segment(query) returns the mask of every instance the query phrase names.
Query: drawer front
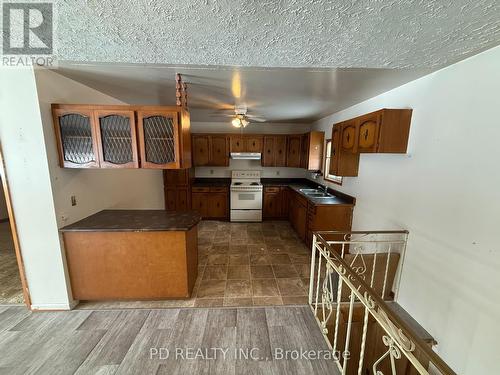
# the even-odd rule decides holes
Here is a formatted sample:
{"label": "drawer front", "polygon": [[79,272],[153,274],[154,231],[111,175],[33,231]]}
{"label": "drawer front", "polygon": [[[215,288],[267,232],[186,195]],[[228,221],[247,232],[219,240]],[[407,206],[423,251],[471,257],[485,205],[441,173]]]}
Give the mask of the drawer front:
{"label": "drawer front", "polygon": [[219,186],[221,187],[210,187],[210,192],[227,192],[228,190],[228,188],[224,186]]}
{"label": "drawer front", "polygon": [[266,194],[267,192],[271,193],[274,192],[278,192],[280,191],[280,187],[270,186],[266,186],[265,189]]}
{"label": "drawer front", "polygon": [[209,192],[210,190],[210,188],[208,187],[194,187],[193,185],[192,190],[192,192]]}

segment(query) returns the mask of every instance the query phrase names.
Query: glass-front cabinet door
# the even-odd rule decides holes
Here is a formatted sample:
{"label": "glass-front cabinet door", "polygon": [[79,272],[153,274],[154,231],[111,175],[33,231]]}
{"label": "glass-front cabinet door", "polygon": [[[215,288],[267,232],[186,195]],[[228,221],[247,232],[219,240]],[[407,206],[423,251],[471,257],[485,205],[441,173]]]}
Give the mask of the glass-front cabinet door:
{"label": "glass-front cabinet door", "polygon": [[61,109],[55,108],[53,110],[54,126],[59,148],[60,166],[68,168],[99,168],[99,162],[93,114],[93,110],[75,108],[69,109]]}
{"label": "glass-front cabinet door", "polygon": [[142,168],[167,169],[171,169],[180,168],[179,145],[178,123],[177,112],[160,110],[158,111],[137,111],[137,120],[139,136],[139,143]]}
{"label": "glass-front cabinet door", "polygon": [[139,168],[135,122],[135,111],[119,110],[114,111],[110,110],[95,110],[95,120],[97,132],[101,167],[110,168]]}

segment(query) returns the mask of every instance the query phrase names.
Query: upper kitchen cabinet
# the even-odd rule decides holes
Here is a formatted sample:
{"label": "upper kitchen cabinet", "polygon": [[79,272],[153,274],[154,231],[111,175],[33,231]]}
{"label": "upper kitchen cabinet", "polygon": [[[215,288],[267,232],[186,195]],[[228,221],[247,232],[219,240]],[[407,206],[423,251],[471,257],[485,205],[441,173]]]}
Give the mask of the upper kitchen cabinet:
{"label": "upper kitchen cabinet", "polygon": [[54,126],[59,155],[60,166],[67,168],[99,168],[100,165],[99,160],[97,136],[93,110],[86,107],[73,106],[69,107],[60,107],[52,106]]}
{"label": "upper kitchen cabinet", "polygon": [[378,134],[377,136],[378,140],[376,147],[376,152],[381,153],[406,153],[408,144],[411,120],[412,113],[412,109],[384,109],[380,111],[380,122]]}
{"label": "upper kitchen cabinet", "polygon": [[210,146],[211,136],[206,135],[193,134],[192,139],[193,161],[193,166],[208,166],[210,162]]}
{"label": "upper kitchen cabinet", "polygon": [[245,147],[245,151],[247,152],[262,153],[263,143],[263,138],[262,136],[254,135],[246,135],[244,138]]}
{"label": "upper kitchen cabinet", "polygon": [[262,166],[267,167],[286,167],[287,140],[286,135],[273,135],[267,136],[267,135],[263,137],[262,165]]}
{"label": "upper kitchen cabinet", "polygon": [[138,168],[139,166],[134,110],[95,110],[94,114],[100,159],[100,168]]}
{"label": "upper kitchen cabinet", "polygon": [[322,169],[323,151],[324,143],[324,132],[316,131],[312,131],[303,135],[302,134],[300,167],[309,170],[314,170],[314,171]]}
{"label": "upper kitchen cabinet", "polygon": [[231,135],[230,138],[230,152],[245,152],[245,144],[243,136],[238,134],[239,135]]}
{"label": "upper kitchen cabinet", "polygon": [[408,141],[412,110],[410,109],[383,109],[344,122],[342,128],[342,137],[341,146],[343,151],[354,153],[406,153]]}
{"label": "upper kitchen cabinet", "polygon": [[378,139],[380,122],[381,116],[379,112],[375,112],[358,118],[357,131],[357,152],[372,153],[377,151]]}
{"label": "upper kitchen cabinet", "polygon": [[239,134],[237,135],[230,135],[230,152],[249,152],[262,153],[263,145],[263,137],[259,135],[243,135]]}
{"label": "upper kitchen cabinet", "polygon": [[191,168],[191,142],[189,112],[182,107],[90,105],[53,104],[52,109],[61,167],[76,168],[143,168],[168,169]]}
{"label": "upper kitchen cabinet", "polygon": [[359,153],[345,152],[341,146],[341,136],[343,127],[343,123],[338,123],[333,126],[332,131],[332,136],[329,173],[338,176],[353,177],[358,175],[359,161]]}
{"label": "upper kitchen cabinet", "polygon": [[356,142],[357,127],[357,123],[356,118],[352,120],[346,121],[342,123],[341,146],[342,151],[347,152],[355,153],[357,151]]}
{"label": "upper kitchen cabinet", "polygon": [[180,169],[179,131],[176,112],[160,110],[141,110],[137,112],[139,140],[141,159],[141,165],[144,168],[161,169]]}
{"label": "upper kitchen cabinet", "polygon": [[229,166],[229,138],[223,134],[215,134],[211,135],[207,134],[193,134],[192,138],[193,148],[193,166]]}
{"label": "upper kitchen cabinet", "polygon": [[301,164],[301,151],[302,139],[301,135],[289,135],[287,138],[287,167],[300,168]]}
{"label": "upper kitchen cabinet", "polygon": [[224,135],[211,135],[210,152],[210,166],[229,166],[229,151],[228,153],[229,146],[228,137]]}

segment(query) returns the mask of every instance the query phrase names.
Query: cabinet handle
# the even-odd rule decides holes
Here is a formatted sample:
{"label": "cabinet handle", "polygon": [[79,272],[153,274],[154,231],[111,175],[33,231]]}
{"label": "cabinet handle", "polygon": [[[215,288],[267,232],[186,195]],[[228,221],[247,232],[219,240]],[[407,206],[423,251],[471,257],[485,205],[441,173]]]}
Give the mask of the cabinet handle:
{"label": "cabinet handle", "polygon": [[365,140],[367,140],[368,134],[368,130],[366,130],[365,133]]}

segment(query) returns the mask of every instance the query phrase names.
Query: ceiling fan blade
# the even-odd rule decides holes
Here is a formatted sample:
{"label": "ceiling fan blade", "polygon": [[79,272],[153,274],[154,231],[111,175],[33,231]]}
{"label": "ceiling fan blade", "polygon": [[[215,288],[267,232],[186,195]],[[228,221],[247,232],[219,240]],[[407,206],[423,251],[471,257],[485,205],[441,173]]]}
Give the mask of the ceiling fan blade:
{"label": "ceiling fan blade", "polygon": [[221,113],[212,113],[210,114],[209,115],[209,116],[214,117],[226,117],[230,118],[234,117],[234,115]]}
{"label": "ceiling fan blade", "polygon": [[246,117],[252,121],[257,122],[266,122],[267,120],[261,117],[252,115],[247,115]]}

